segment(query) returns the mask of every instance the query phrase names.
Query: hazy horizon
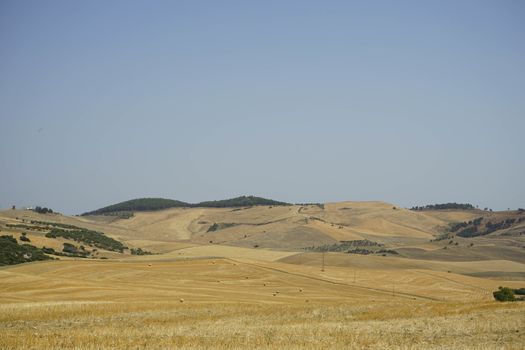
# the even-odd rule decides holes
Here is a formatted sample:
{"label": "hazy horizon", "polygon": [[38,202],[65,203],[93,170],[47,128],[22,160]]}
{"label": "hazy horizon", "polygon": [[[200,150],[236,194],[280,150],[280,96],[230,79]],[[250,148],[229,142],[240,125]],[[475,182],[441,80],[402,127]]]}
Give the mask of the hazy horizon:
{"label": "hazy horizon", "polygon": [[525,207],[525,137],[525,3],[518,1],[373,2],[256,2],[98,1],[73,3],[65,1],[4,1],[0,3],[0,175],[0,207],[42,205],[67,214],[77,214],[133,198],[160,197],[195,202],[251,195],[289,202],[328,202],[350,200],[380,200],[404,207],[447,202],[461,202],[501,210]]}

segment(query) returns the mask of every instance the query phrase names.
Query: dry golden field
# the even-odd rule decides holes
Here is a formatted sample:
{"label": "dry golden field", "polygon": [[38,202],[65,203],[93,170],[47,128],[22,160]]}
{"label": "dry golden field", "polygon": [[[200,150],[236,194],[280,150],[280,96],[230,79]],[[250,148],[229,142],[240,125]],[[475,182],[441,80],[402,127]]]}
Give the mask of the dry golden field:
{"label": "dry golden field", "polygon": [[[32,219],[62,222],[102,231],[125,242],[129,247],[143,247],[158,254],[147,256],[135,256],[100,250],[107,260],[73,258],[0,267],[0,349],[209,349],[300,349],[523,349],[525,342],[525,303],[501,303],[494,301],[491,293],[501,285],[516,288],[525,287],[525,260],[518,240],[489,238],[461,241],[444,251],[442,242],[429,242],[447,222],[470,219],[478,214],[461,212],[416,213],[379,202],[346,202],[329,204],[322,210],[316,206],[270,207],[242,209],[173,209],[150,213],[139,213],[127,220],[104,217],[71,217],[56,215],[41,215],[26,211],[0,211],[0,219],[4,224],[26,222]],[[384,256],[310,252],[300,248],[313,244],[324,244],[347,239],[372,239],[405,252],[398,256]],[[43,233],[30,231],[27,235],[35,246],[60,247],[65,240],[45,238]],[[237,223],[216,232],[207,232],[212,223]],[[1,232],[19,237],[21,231],[4,227]]]}
{"label": "dry golden field", "polygon": [[264,303],[179,303],[175,301],[159,302],[110,302],[28,303],[2,306],[0,345],[5,349],[170,349],[174,348],[197,349],[245,349],[249,348],[278,349],[326,348],[333,349],[522,349],[525,340],[523,314],[524,309],[514,305],[495,305],[491,303],[460,304],[454,303],[447,304],[415,303],[410,305],[395,302],[322,304],[314,303],[304,305]]}
{"label": "dry golden field", "polygon": [[[383,348],[416,349],[438,348],[475,349],[499,348],[520,349],[525,341],[525,303],[495,303],[490,294],[500,283],[495,281],[427,270],[377,269],[359,268],[353,269],[327,266],[324,273],[317,267],[241,258],[165,258],[155,256],[117,261],[75,260],[32,263],[0,269],[0,349],[130,349],[189,348]],[[514,287],[520,282],[507,282]]]}

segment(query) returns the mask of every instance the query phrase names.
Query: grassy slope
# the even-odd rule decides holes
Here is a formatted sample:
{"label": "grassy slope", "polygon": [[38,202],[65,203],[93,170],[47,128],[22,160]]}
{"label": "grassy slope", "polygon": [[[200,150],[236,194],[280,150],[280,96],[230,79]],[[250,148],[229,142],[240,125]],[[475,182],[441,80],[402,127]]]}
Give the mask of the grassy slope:
{"label": "grassy slope", "polygon": [[[122,220],[111,217],[70,217],[55,215],[43,215],[28,211],[0,211],[0,219],[13,220],[15,216],[28,219],[58,221],[104,232],[132,247],[140,246],[145,240],[149,248],[159,252],[167,252],[183,243],[187,245],[218,244],[251,248],[255,247],[272,249],[301,251],[303,247],[330,244],[343,240],[367,239],[386,244],[389,248],[398,249],[406,257],[435,260],[463,260],[510,259],[523,262],[525,258],[521,247],[525,245],[525,236],[508,237],[493,235],[468,239],[456,239],[453,245],[443,249],[449,241],[429,242],[452,222],[468,220],[484,215],[492,215],[496,221],[508,214],[504,213],[486,213],[479,211],[432,211],[416,212],[399,208],[393,210],[393,205],[382,202],[341,202],[326,204],[324,210],[317,206],[262,206],[247,208],[175,208],[152,212],[138,212],[133,218]],[[211,232],[207,231],[215,223],[226,223],[234,226]]]}
{"label": "grassy slope", "polygon": [[[173,209],[151,213],[137,213],[133,218],[115,223],[130,230],[129,237],[138,239],[142,234],[141,230],[147,231],[148,237],[167,241],[180,239],[184,237],[189,238],[198,243],[207,243],[211,240],[215,243],[224,243],[250,247],[256,244],[262,247],[275,248],[300,248],[308,245],[328,243],[340,240],[372,237],[377,240],[395,241],[396,237],[409,238],[421,241],[430,239],[440,225],[447,225],[446,221],[427,217],[423,214],[401,209],[393,210],[391,205],[384,203],[371,203],[347,202],[346,203],[328,204],[324,210],[316,206],[292,206],[272,207],[264,206],[238,210],[229,208],[211,209],[204,208],[184,209]],[[236,223],[232,227],[213,232],[206,232],[213,223]],[[341,207],[353,205],[353,210],[340,210]]]}

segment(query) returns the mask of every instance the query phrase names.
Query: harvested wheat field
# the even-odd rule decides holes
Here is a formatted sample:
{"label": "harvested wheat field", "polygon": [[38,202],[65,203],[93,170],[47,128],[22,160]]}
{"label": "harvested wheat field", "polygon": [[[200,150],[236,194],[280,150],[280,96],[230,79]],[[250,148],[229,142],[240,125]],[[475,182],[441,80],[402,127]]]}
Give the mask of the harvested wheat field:
{"label": "harvested wheat field", "polygon": [[216,348],[236,349],[249,348],[378,348],[423,349],[433,348],[478,349],[496,348],[519,349],[525,341],[525,303],[495,303],[489,293],[499,285],[497,281],[425,270],[351,268],[327,266],[324,272],[315,267],[244,258],[187,258],[153,256],[118,260],[80,260],[37,262],[0,269],[0,349],[156,349],[180,347],[193,349]]}

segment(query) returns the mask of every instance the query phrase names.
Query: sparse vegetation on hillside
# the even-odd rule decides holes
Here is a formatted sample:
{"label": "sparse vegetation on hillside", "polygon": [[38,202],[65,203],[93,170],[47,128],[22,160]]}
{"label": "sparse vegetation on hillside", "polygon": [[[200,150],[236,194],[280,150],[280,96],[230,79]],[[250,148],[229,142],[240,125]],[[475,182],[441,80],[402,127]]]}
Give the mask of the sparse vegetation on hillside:
{"label": "sparse vegetation on hillside", "polygon": [[17,240],[12,236],[4,235],[0,237],[0,265],[10,265],[17,264],[34,261],[48,260],[52,259],[52,258],[44,254],[44,251],[36,247],[29,244],[18,244]]}
{"label": "sparse vegetation on hillside", "polygon": [[381,247],[385,245],[365,239],[363,240],[357,240],[341,241],[337,243],[330,245],[326,245],[315,247],[305,248],[313,251],[324,251],[339,252],[347,250],[348,248],[361,247]]}
{"label": "sparse vegetation on hillside", "polygon": [[319,207],[319,208],[324,210],[325,206],[323,203],[295,203],[295,205],[300,206],[306,207],[307,206],[315,206]]}
{"label": "sparse vegetation on hillside", "polygon": [[120,219],[128,219],[134,217],[134,215],[133,211],[118,211],[116,212],[111,212],[103,214],[105,216],[112,216],[117,217]]}
{"label": "sparse vegetation on hillside", "polygon": [[132,255],[153,255],[153,253],[149,251],[141,249],[142,248],[131,248],[130,250]]}
{"label": "sparse vegetation on hillside", "polygon": [[56,227],[68,229],[81,229],[78,227],[73,225],[60,223],[44,221],[39,221],[33,220],[32,219],[31,224],[40,225],[44,225],[48,227],[46,228],[55,227]]}
{"label": "sparse vegetation on hillside", "polygon": [[[45,236],[48,238],[63,238],[73,240],[80,243],[84,243],[90,246],[121,253],[128,248],[118,241],[107,236],[102,232],[85,229],[74,225],[68,224],[45,221],[31,220],[31,225],[25,224],[5,224],[9,228],[33,230],[46,232]],[[56,251],[52,248],[43,247],[42,251],[47,254],[51,254],[60,256],[81,257],[86,257],[91,253],[82,246],[78,248],[73,244],[65,242],[63,251]],[[153,253],[137,248],[130,252],[135,255],[148,255]],[[21,233],[20,240],[28,242],[30,241],[25,233]],[[93,249],[94,253],[98,249]]]}
{"label": "sparse vegetation on hillside", "polygon": [[479,218],[466,222],[455,223],[451,224],[451,225],[449,229],[450,232],[456,232],[463,228],[465,228],[469,226],[469,225],[478,226],[479,226],[483,219],[483,217],[479,217]]}
{"label": "sparse vegetation on hillside", "polygon": [[128,249],[127,247],[122,244],[122,243],[107,236],[103,233],[95,231],[85,229],[67,230],[57,229],[55,228],[46,234],[46,237],[51,238],[63,237],[64,238],[74,240],[78,242],[82,242],[95,247],[104,249],[112,251],[123,252],[123,250]]}
{"label": "sparse vegetation on hillside", "polygon": [[360,255],[379,254],[384,255],[389,254],[398,255],[399,253],[394,250],[384,248],[384,245],[376,242],[365,239],[366,240],[359,240],[341,241],[341,242],[329,245],[318,246],[303,248],[306,250],[317,252],[342,252],[352,254],[362,254]]}
{"label": "sparse vegetation on hillside", "polygon": [[214,223],[208,228],[207,232],[212,232],[231,227],[238,225],[239,224],[231,223]]}
{"label": "sparse vegetation on hillside", "polygon": [[391,249],[383,249],[375,250],[359,248],[357,248],[352,250],[348,250],[347,253],[354,254],[366,255],[373,254],[380,254],[386,256],[386,254],[398,255],[400,254],[396,251]]}
{"label": "sparse vegetation on hillside", "polygon": [[22,224],[6,224],[6,227],[11,228],[17,229],[21,229],[37,231],[45,231],[49,229],[48,227],[41,226],[37,226]]}
{"label": "sparse vegetation on hillside", "polygon": [[494,223],[490,221],[485,222],[483,226],[482,223],[483,218],[479,218],[472,221],[462,223],[454,225],[453,228],[457,230],[460,228],[462,228],[457,234],[458,237],[468,238],[480,236],[487,235],[496,231],[506,229],[511,227],[516,221],[514,218],[510,218]]}
{"label": "sparse vegetation on hillside", "polygon": [[444,210],[448,209],[465,210],[472,210],[476,208],[471,204],[467,203],[461,204],[463,203],[445,203],[441,204],[432,204],[424,206],[415,206],[410,209],[415,211],[432,210]]}
{"label": "sparse vegetation on hillside", "polygon": [[446,233],[444,233],[435,238],[430,240],[430,242],[446,240],[453,238],[454,238],[454,235],[452,233],[448,232]]}

